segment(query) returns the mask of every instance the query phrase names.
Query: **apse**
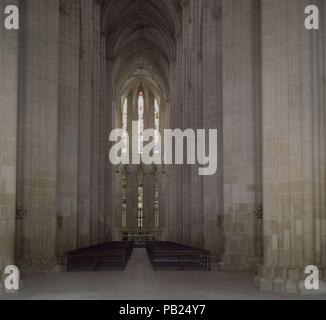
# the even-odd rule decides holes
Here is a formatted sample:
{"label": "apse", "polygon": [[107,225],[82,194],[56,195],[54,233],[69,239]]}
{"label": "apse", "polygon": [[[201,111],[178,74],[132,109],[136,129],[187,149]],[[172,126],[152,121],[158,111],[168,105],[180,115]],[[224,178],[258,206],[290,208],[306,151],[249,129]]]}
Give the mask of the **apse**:
{"label": "apse", "polygon": [[[106,36],[106,52],[111,62],[111,84],[112,112],[113,118],[112,129],[122,128],[124,132],[123,145],[123,153],[132,156],[134,152],[142,154],[144,146],[143,134],[145,129],[155,129],[160,134],[169,123],[168,115],[169,111],[171,67],[171,61],[175,60],[176,50],[176,35],[179,29],[177,7],[173,1],[129,1],[122,1],[117,5],[111,1],[106,1],[103,19],[103,31]],[[164,168],[160,166],[148,166],[142,165],[115,166],[113,180],[114,192],[115,234],[118,240],[122,235],[127,236],[136,232],[157,238],[161,236],[164,225],[164,216],[161,204],[160,197],[164,175]],[[132,132],[132,126],[133,122],[138,122],[138,148],[134,150],[128,141],[127,136],[133,139]],[[159,134],[154,137],[154,153],[157,157],[161,156]]]}

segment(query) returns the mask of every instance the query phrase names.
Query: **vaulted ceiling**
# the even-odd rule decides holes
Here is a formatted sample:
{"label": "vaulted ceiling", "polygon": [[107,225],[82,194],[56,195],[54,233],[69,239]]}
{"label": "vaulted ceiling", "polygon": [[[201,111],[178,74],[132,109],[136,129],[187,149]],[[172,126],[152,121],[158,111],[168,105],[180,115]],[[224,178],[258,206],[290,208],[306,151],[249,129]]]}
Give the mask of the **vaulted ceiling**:
{"label": "vaulted ceiling", "polygon": [[103,0],[102,21],[102,32],[106,35],[107,43],[107,55],[114,62],[113,69],[113,76],[114,90],[119,93],[131,86],[133,82],[145,82],[155,90],[163,95],[168,95],[168,87],[170,67],[170,62],[175,59],[176,49],[176,36],[180,31],[180,21],[181,9],[180,0]]}

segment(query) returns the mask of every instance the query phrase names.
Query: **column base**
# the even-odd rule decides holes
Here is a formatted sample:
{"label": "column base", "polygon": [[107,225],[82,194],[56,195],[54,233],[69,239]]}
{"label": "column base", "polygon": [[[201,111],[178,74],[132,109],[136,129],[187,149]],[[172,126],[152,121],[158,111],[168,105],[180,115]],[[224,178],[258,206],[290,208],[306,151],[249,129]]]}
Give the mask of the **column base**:
{"label": "column base", "polygon": [[305,279],[309,276],[305,274],[303,269],[288,269],[284,268],[262,267],[259,272],[259,276],[255,277],[255,283],[256,287],[262,291],[268,292],[285,293],[293,294],[314,295],[326,295],[326,281],[325,276],[326,274],[324,269],[319,269],[319,290],[310,290],[306,289],[305,284]]}
{"label": "column base", "polygon": [[295,281],[287,279],[277,278],[269,278],[255,277],[255,284],[258,289],[265,292],[286,293],[291,294],[314,295],[326,295],[326,281],[319,281],[319,290],[310,290],[306,289],[304,280],[299,281]]}

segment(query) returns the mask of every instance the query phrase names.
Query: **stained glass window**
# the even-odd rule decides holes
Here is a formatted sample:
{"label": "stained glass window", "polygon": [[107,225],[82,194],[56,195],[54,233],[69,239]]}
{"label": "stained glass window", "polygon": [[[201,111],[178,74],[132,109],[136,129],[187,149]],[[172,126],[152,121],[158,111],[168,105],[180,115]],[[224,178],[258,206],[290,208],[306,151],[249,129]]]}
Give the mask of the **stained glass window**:
{"label": "stained glass window", "polygon": [[123,105],[122,116],[122,120],[123,138],[123,148],[122,150],[123,154],[127,154],[128,152],[128,102],[127,98],[126,98]]}
{"label": "stained glass window", "polygon": [[154,104],[154,108],[155,116],[154,114],[155,124],[155,131],[154,144],[155,142],[154,150],[155,154],[158,154],[160,151],[160,136],[159,132],[160,128],[160,110],[157,99],[156,98]]}
{"label": "stained glass window", "polygon": [[141,92],[140,91],[138,98],[138,146],[139,154],[143,154],[144,144],[144,94]]}
{"label": "stained glass window", "polygon": [[144,191],[143,178],[143,174],[139,174],[138,179],[138,203],[137,207],[138,211],[137,220],[137,226],[141,232],[144,226]]}

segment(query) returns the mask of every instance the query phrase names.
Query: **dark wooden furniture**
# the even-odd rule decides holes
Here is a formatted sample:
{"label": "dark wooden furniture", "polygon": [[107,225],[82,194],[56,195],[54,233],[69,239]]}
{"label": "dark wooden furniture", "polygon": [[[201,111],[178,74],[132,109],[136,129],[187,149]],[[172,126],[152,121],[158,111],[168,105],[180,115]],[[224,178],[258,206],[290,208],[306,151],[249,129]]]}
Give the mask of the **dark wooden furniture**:
{"label": "dark wooden furniture", "polygon": [[110,242],[98,245],[72,251],[68,253],[68,271],[98,271],[99,269],[110,268],[114,267],[120,269],[124,270],[126,267],[130,257],[133,250],[133,242],[125,241],[119,242]]}
{"label": "dark wooden furniture", "polygon": [[161,266],[170,266],[177,267],[181,270],[185,270],[186,268],[197,269],[211,270],[211,256],[209,251],[175,243],[173,242],[157,242],[149,242],[147,245],[147,251],[152,265],[154,270]]}

